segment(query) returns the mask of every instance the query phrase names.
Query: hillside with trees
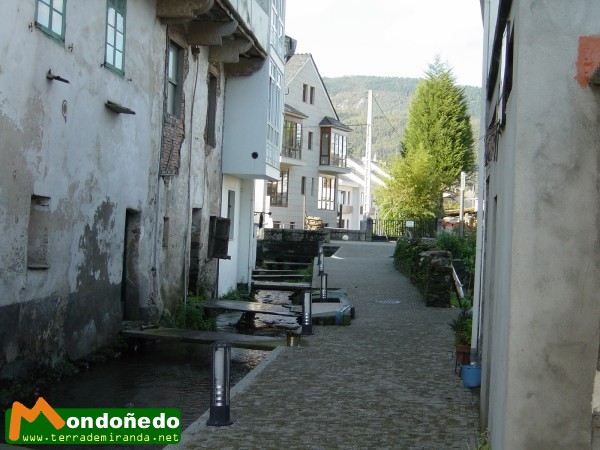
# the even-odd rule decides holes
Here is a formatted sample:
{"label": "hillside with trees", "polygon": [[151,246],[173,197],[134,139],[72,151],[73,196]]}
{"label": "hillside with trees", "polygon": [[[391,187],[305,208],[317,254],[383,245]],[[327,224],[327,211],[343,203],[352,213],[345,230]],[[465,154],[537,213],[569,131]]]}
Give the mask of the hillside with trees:
{"label": "hillside with trees", "polygon": [[[323,80],[341,121],[353,129],[348,138],[349,156],[359,159],[364,155],[366,134],[367,108],[367,90],[373,90],[372,154],[379,160],[389,163],[394,155],[400,154],[401,148],[401,142],[407,120],[410,103],[416,91],[417,86],[421,79],[412,78],[363,76],[347,76],[334,78],[324,78]],[[475,138],[475,147],[478,143],[481,88],[472,86],[461,86],[464,90]]]}

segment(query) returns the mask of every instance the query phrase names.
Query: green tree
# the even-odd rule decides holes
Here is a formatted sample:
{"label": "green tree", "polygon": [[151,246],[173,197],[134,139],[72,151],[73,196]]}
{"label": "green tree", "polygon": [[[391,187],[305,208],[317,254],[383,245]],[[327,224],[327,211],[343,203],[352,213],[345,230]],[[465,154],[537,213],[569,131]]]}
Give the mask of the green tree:
{"label": "green tree", "polygon": [[422,148],[432,156],[434,169],[440,182],[440,197],[442,191],[458,179],[461,171],[471,172],[475,161],[475,157],[472,149],[474,141],[464,89],[458,86],[450,68],[436,57],[435,62],[430,65],[425,78],[419,85],[410,106],[407,123],[402,140],[402,153],[405,158]]}
{"label": "green tree", "polygon": [[396,220],[419,219],[436,217],[439,208],[440,180],[435,168],[435,162],[432,156],[421,145],[402,158],[398,156],[393,159],[390,169],[390,177],[383,186],[375,191],[375,200],[380,210],[382,219]]}

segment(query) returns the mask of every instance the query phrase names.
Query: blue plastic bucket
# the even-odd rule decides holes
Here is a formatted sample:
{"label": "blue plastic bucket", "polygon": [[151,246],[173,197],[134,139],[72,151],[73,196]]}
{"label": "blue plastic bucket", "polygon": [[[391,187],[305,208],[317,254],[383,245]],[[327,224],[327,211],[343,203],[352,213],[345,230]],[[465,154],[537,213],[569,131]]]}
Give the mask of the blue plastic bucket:
{"label": "blue plastic bucket", "polygon": [[461,366],[461,372],[464,386],[470,388],[479,387],[481,383],[481,367],[478,365],[465,364]]}

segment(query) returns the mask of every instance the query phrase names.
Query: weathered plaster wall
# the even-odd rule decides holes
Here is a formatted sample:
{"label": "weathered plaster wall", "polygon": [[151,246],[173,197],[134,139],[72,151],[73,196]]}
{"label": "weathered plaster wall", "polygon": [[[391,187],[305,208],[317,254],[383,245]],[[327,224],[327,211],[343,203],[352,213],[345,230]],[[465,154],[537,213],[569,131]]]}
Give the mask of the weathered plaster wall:
{"label": "weathered plaster wall", "polygon": [[[32,363],[51,363],[63,357],[80,358],[105,343],[118,332],[123,317],[156,322],[165,309],[172,311],[191,289],[215,294],[217,287],[217,262],[207,257],[210,215],[221,215],[222,148],[225,84],[223,63],[209,63],[209,47],[189,48],[182,26],[166,26],[156,18],[155,2],[132,0],[127,1],[125,72],[123,77],[103,67],[105,36],[106,2],[74,1],[67,3],[65,44],[59,44],[28,23],[35,21],[35,2],[11,1],[0,18],[0,50],[5,57],[0,63],[0,147],[3,153],[0,168],[0,286],[0,377],[16,375]],[[165,61],[170,38],[184,48],[185,67],[181,96],[183,121],[172,121],[182,132],[175,171],[161,173],[166,78]],[[49,198],[41,228],[47,229],[47,259],[45,267],[27,268],[27,258],[32,195]],[[215,121],[215,146],[205,144],[209,71],[218,79]],[[238,2],[262,41],[269,25],[263,10],[252,1]],[[135,115],[116,114],[104,107],[108,99],[135,111]],[[194,275],[190,277],[192,230],[198,242]],[[48,69],[71,82],[67,84],[45,79]]]}
{"label": "weathered plaster wall", "polygon": [[600,266],[599,261],[600,194],[598,181],[600,128],[600,92],[581,81],[580,37],[597,34],[597,19],[600,15],[600,4],[591,0],[567,4],[549,1],[513,2],[512,17],[515,29],[514,79],[507,110],[507,120],[498,149],[498,160],[489,167],[490,185],[487,207],[487,232],[483,314],[484,320],[484,390],[490,393],[481,404],[489,416],[486,425],[491,431],[491,448],[591,448],[591,411],[593,384],[598,360],[600,303],[598,299]]}
{"label": "weathered plaster wall", "polygon": [[[120,76],[101,66],[104,56],[106,4],[95,2],[68,2],[65,46],[50,39],[39,30],[26,27],[35,19],[35,2],[13,2],[5,7],[0,22],[0,36],[3,58],[0,74],[0,143],[3,163],[0,167],[0,226],[4,237],[0,241],[0,312],[4,325],[0,334],[0,376],[13,376],[31,363],[50,363],[64,356],[79,358],[109,340],[120,329],[122,266],[126,209],[140,212],[139,281],[139,300],[142,305],[152,297],[151,267],[156,231],[153,196],[158,178],[157,167],[162,101],[160,96],[148,97],[147,92],[162,92],[165,30],[145,1],[128,1],[125,77]],[[50,198],[46,224],[48,229],[47,268],[35,270],[26,268],[30,204],[32,194]],[[117,115],[104,107],[107,100],[120,103],[135,111],[137,115]],[[69,84],[46,80],[48,69],[68,80]]]}

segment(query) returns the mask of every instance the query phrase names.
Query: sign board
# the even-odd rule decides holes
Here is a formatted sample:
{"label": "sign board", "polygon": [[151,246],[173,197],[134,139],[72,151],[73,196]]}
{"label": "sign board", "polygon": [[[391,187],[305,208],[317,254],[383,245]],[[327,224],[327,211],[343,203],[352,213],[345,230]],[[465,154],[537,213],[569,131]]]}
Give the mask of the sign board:
{"label": "sign board", "polygon": [[414,228],[414,221],[406,221],[406,227],[409,228]]}

